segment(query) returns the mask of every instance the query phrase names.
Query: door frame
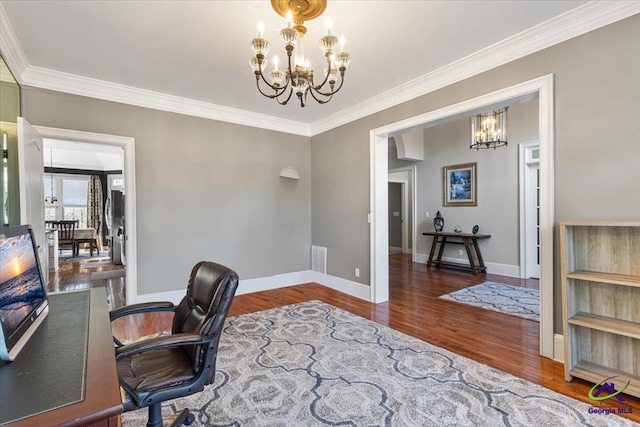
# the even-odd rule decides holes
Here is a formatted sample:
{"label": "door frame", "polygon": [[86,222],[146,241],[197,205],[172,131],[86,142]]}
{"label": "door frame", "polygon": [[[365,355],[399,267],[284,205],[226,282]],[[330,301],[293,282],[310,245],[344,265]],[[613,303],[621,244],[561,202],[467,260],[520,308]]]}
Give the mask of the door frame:
{"label": "door frame", "polygon": [[97,144],[114,146],[123,148],[124,155],[125,201],[126,206],[125,215],[126,226],[125,241],[126,248],[125,291],[127,305],[135,303],[137,296],[137,235],[136,212],[136,185],[135,162],[135,138],[131,137],[96,133],[40,126],[33,126],[40,132],[44,138],[78,141]]}
{"label": "door frame", "polygon": [[530,192],[531,178],[529,172],[529,166],[536,163],[539,167],[540,160],[536,159],[535,161],[531,160],[531,151],[539,147],[539,141],[533,141],[519,144],[519,175],[520,189],[519,193],[520,225],[520,278],[529,278],[527,271],[528,259],[529,221],[530,217],[529,213],[530,207]]}
{"label": "door frame", "polygon": [[[389,285],[387,187],[388,161],[388,138],[407,132],[450,121],[454,118],[468,117],[488,109],[539,98],[539,132],[540,152],[541,236],[540,319],[540,354],[545,357],[554,358],[554,341],[553,318],[554,301],[553,290],[553,229],[555,212],[554,199],[554,77],[552,73],[544,76],[422,114],[384,126],[370,130],[370,278],[370,300],[376,304],[389,300]],[[562,360],[562,355],[557,355],[556,359]]]}

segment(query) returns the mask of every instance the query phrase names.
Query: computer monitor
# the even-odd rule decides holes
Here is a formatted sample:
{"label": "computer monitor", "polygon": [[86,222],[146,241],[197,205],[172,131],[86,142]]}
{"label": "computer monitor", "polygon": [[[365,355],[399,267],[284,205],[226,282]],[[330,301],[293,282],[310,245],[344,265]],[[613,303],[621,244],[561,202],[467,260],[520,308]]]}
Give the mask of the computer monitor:
{"label": "computer monitor", "polygon": [[48,302],[35,241],[31,227],[27,225],[0,227],[0,360],[13,361],[29,339],[48,314]]}

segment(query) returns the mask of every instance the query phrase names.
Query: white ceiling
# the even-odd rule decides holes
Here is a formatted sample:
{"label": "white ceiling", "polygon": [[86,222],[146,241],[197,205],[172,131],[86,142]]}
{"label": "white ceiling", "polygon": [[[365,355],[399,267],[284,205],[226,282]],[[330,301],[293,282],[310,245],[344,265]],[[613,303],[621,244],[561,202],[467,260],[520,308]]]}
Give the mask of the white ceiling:
{"label": "white ceiling", "polygon": [[[307,22],[306,53],[320,75],[322,55],[317,41],[325,32],[324,25],[327,17],[333,21],[333,34],[345,34],[352,59],[342,91],[328,104],[318,106],[312,99],[304,109],[293,99],[285,107],[257,93],[249,61],[252,53],[248,42],[257,35],[257,21],[265,22],[265,36],[282,62],[285,55],[277,33],[285,21],[271,9],[270,1],[184,1],[1,1],[2,13],[10,28],[4,30],[5,46],[0,45],[22,84],[65,90],[81,94],[93,90],[98,98],[113,99],[114,93],[133,99],[155,99],[156,108],[179,111],[191,108],[195,115],[215,117],[227,114],[245,115],[244,122],[263,127],[260,122],[278,121],[301,129],[297,133],[308,133],[309,126],[331,120],[337,123],[356,109],[372,108],[372,102],[394,102],[385,99],[417,82],[422,84],[440,71],[446,71],[472,57],[482,63],[481,49],[497,63],[492,48],[498,46],[503,53],[513,49],[509,44],[532,44],[542,38],[536,31],[567,31],[576,20],[608,2],[520,0],[516,1],[363,1],[329,0],[326,12],[318,19]],[[543,41],[547,45],[563,41],[561,36]],[[578,34],[566,33],[565,39]],[[166,104],[182,106],[162,108]],[[543,44],[528,49],[544,48]]]}

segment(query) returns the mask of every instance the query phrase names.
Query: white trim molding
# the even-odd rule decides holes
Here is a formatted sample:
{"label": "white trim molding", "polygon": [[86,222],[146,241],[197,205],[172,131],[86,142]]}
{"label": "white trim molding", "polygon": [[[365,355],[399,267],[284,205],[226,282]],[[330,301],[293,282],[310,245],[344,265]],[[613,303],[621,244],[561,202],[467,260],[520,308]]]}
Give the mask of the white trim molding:
{"label": "white trim molding", "polygon": [[560,363],[564,363],[564,336],[560,334],[554,334],[554,353],[553,360],[558,362]]}
{"label": "white trim molding", "polygon": [[[258,278],[246,279],[240,279],[236,295],[240,295],[298,285],[310,283],[314,282],[343,293],[369,301],[369,286],[333,276],[309,270],[299,271]],[[138,295],[135,301],[137,303],[163,301],[169,301],[177,305],[184,296],[187,289],[148,294]]]}
{"label": "white trim molding", "polygon": [[371,285],[372,301],[381,302],[388,300],[388,263],[387,208],[387,160],[388,138],[397,134],[431,125],[439,124],[448,119],[465,117],[474,114],[482,109],[492,108],[538,97],[539,105],[540,181],[541,212],[540,224],[541,246],[540,309],[540,355],[553,359],[553,245],[554,199],[554,78],[551,74],[465,101],[432,111],[375,129],[370,130],[370,192],[371,228],[370,241]]}
{"label": "white trim molding", "polygon": [[19,84],[160,110],[310,137],[434,91],[488,70],[636,14],[640,13],[640,1],[626,1],[594,0],[470,55],[348,108],[311,123],[299,122],[166,94],[37,67],[29,64],[3,7],[0,2],[0,49]]}

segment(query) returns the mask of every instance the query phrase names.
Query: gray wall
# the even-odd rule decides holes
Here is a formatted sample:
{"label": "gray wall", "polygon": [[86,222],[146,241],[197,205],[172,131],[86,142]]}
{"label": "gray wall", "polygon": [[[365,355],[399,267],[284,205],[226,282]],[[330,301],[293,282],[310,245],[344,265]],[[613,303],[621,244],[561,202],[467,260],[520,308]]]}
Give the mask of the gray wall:
{"label": "gray wall", "polygon": [[[538,142],[538,99],[509,107],[507,125],[508,145],[494,150],[469,150],[469,119],[467,118],[424,129],[425,160],[414,162],[398,160],[393,147],[390,152],[389,162],[394,168],[415,164],[417,168],[417,253],[428,254],[431,244],[431,237],[422,236],[422,232],[433,231],[433,219],[439,210],[445,219],[444,231],[452,231],[457,224],[470,233],[474,225],[478,224],[482,233],[491,234],[491,240],[480,240],[484,261],[515,266],[519,265],[519,220],[518,143]],[[477,162],[477,206],[443,207],[443,166]],[[444,256],[466,260],[466,256],[459,256],[457,247],[445,248]],[[424,211],[430,212],[430,218],[425,218]]]}
{"label": "gray wall", "polygon": [[[192,266],[200,260],[212,260],[236,269],[242,280],[310,269],[310,138],[71,95],[26,87],[24,91],[24,114],[32,124],[37,125],[135,137],[136,174],[138,267],[138,294],[184,289]],[[277,175],[284,166],[294,166],[300,174],[300,180],[283,179]]]}
{"label": "gray wall", "polygon": [[[640,36],[640,14],[520,59],[386,110],[312,137],[312,240],[314,244],[322,243],[333,257],[327,268],[329,274],[351,279],[353,266],[359,266],[364,273],[361,283],[369,284],[369,228],[367,222],[369,207],[369,130],[552,73],[555,75],[555,193],[556,221],[586,219],[615,220],[640,218],[640,178],[640,78]],[[556,226],[554,254],[555,332],[561,332],[561,303],[558,234]],[[334,224],[336,204],[341,214],[339,224]]]}

